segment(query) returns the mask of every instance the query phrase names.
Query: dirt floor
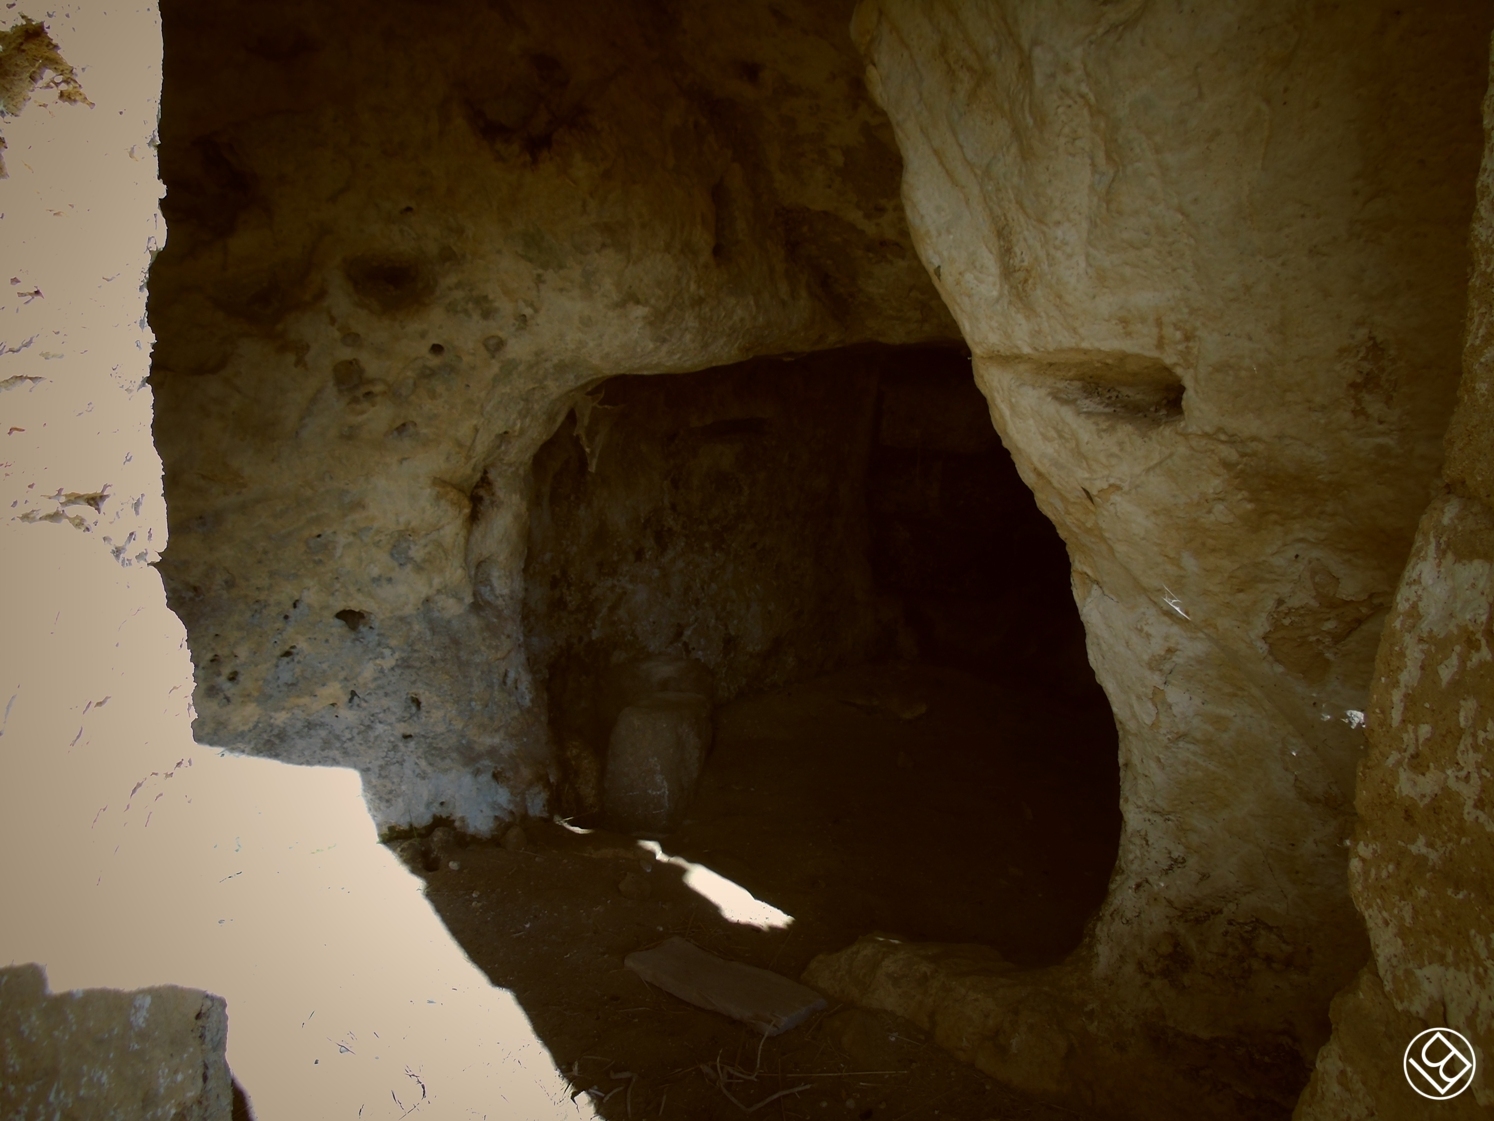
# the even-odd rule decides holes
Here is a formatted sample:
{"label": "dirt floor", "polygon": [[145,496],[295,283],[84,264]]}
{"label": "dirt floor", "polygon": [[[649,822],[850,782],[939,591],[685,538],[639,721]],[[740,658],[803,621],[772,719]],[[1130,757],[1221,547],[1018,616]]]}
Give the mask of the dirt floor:
{"label": "dirt floor", "polygon": [[[1102,900],[1115,855],[1118,826],[1114,729],[1102,696],[1049,696],[1040,688],[998,687],[956,671],[916,667],[867,667],[727,705],[718,713],[716,741],[686,826],[661,843],[666,862],[632,838],[598,829],[581,833],[556,822],[527,822],[523,851],[477,842],[459,852],[459,869],[427,873],[427,894],[455,937],[495,984],[513,990],[556,1062],[607,1119],[731,1118],[755,1111],[768,1118],[1073,1118],[1073,1112],[1022,1098],[948,1056],[913,1025],[889,1015],[832,1005],[803,1025],[773,1038],[651,988],[622,966],[624,956],[678,933],[715,954],[798,977],[813,955],[843,948],[865,932],[882,931],[920,940],[986,943],[1022,966],[1057,962],[1079,942],[1084,924]],[[793,918],[786,928],[766,929],[731,921],[686,882],[687,864],[707,867]]]}

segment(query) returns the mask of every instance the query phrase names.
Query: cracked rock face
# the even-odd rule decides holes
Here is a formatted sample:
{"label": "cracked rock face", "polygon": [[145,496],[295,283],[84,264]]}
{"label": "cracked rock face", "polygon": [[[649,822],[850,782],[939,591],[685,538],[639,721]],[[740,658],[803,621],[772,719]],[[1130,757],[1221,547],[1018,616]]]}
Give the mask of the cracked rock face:
{"label": "cracked rock face", "polygon": [[[1412,11],[1381,4],[1331,11],[1288,2],[1243,5],[970,3],[866,0],[853,25],[873,92],[891,116],[906,165],[903,195],[916,244],[969,343],[1002,440],[1068,544],[1092,662],[1116,712],[1121,738],[1123,836],[1110,894],[1082,951],[1057,974],[950,986],[937,1012],[909,991],[906,1000],[965,1036],[945,1041],[989,1070],[1045,1093],[1156,1115],[1200,1116],[1288,1108],[1327,1029],[1323,1012],[1367,952],[1344,874],[1373,657],[1440,453],[1457,383],[1467,224],[1481,141],[1477,108],[1485,84],[1487,12],[1448,2]],[[820,968],[851,996],[867,985],[894,1007],[900,950],[864,946],[854,961]],[[1202,1046],[1222,1072],[1213,1085],[1165,1072]]]}
{"label": "cracked rock face", "polygon": [[589,387],[604,376],[696,370],[752,357],[874,341],[898,344],[958,336],[912,248],[897,197],[900,163],[887,121],[867,97],[847,29],[850,11],[835,4],[367,4],[167,4],[161,159],[170,241],[150,275],[157,437],[165,465],[173,541],[162,566],[172,605],[187,625],[196,671],[199,740],[294,761],[356,765],[380,826],[419,824],[441,814],[483,834],[499,819],[544,807],[550,762],[542,705],[522,644],[523,573],[532,457]]}

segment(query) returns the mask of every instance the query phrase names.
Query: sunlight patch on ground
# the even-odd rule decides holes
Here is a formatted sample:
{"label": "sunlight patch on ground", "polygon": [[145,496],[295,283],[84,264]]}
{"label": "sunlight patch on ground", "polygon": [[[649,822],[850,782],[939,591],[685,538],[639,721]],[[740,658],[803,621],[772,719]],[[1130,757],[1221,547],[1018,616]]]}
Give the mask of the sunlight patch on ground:
{"label": "sunlight patch on ground", "polygon": [[724,918],[729,921],[763,930],[787,929],[793,922],[793,917],[767,903],[757,899],[748,890],[710,869],[677,856],[666,856],[657,841],[638,841],[639,847],[652,854],[656,861],[671,864],[682,869],[685,884],[715,906]]}

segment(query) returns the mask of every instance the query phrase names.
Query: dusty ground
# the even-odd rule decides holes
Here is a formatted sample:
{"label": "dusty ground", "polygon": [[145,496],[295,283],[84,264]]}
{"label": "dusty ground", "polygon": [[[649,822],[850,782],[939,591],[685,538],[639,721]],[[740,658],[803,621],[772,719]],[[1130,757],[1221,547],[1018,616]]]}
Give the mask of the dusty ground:
{"label": "dusty ground", "polygon": [[662,849],[726,876],[794,918],[786,929],[766,930],[731,922],[684,882],[682,868],[658,861],[631,838],[600,830],[582,834],[555,823],[528,822],[526,851],[475,843],[460,853],[460,870],[428,873],[428,895],[459,943],[496,984],[514,991],[555,1060],[607,1118],[732,1118],[762,1103],[767,1118],[1069,1118],[1075,1114],[1017,1096],[953,1060],[905,1020],[833,1005],[803,1026],[763,1042],[755,1031],[651,989],[622,966],[624,955],[679,933],[717,954],[797,977],[811,958],[875,929],[931,941],[984,941],[1023,966],[1056,962],[1078,943],[1084,922],[1102,900],[1118,834],[1114,730],[1102,697],[1086,692],[1057,697],[1039,688],[999,688],[949,669],[862,668],[722,708],[715,747],[688,822]]}

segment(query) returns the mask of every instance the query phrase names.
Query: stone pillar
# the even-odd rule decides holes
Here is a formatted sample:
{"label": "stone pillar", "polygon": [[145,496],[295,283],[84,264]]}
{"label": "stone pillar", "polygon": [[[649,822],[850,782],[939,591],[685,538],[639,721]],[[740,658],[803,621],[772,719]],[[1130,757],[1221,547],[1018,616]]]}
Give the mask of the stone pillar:
{"label": "stone pillar", "polygon": [[[1287,0],[1202,5],[866,0],[853,25],[873,93],[891,116],[905,163],[903,195],[916,246],[970,343],[997,430],[1068,545],[1092,663],[1114,706],[1121,742],[1123,836],[1109,895],[1081,950],[1060,970],[951,982],[927,1014],[944,1042],[998,1076],[1042,1093],[1140,1116],[1233,1116],[1289,1109],[1328,1030],[1326,1007],[1367,953],[1345,874],[1371,669],[1381,628],[1438,460],[1458,378],[1458,344],[1489,12],[1451,1],[1408,10],[1381,2],[1333,9]],[[839,974],[846,995],[885,971],[865,945]]]}

